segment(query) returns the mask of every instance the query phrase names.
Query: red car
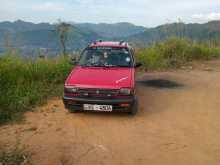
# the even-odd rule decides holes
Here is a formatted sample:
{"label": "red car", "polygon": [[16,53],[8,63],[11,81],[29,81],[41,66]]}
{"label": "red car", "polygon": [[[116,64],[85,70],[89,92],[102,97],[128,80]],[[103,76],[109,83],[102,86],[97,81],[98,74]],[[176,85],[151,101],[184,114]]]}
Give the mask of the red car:
{"label": "red car", "polygon": [[98,111],[111,112],[113,111],[128,112],[132,114],[136,114],[138,109],[138,104],[137,99],[135,95],[135,68],[136,68],[142,65],[139,63],[135,63],[134,54],[133,50],[128,43],[124,42],[107,42],[99,41],[91,44],[83,51],[80,58],[77,62],[76,66],[72,71],[65,82],[64,91],[63,101],[66,109],[67,109],[71,112],[84,111]]}

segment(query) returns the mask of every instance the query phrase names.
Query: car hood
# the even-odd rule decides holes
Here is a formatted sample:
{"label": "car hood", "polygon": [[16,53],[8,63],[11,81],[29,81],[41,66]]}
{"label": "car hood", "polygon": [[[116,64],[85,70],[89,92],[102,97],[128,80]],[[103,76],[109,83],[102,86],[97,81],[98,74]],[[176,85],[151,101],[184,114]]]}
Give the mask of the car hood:
{"label": "car hood", "polygon": [[82,88],[104,88],[115,89],[119,89],[123,87],[132,87],[132,85],[134,70],[133,68],[112,68],[92,67],[83,67],[77,66],[71,73],[66,81],[65,85],[71,85],[76,86]]}

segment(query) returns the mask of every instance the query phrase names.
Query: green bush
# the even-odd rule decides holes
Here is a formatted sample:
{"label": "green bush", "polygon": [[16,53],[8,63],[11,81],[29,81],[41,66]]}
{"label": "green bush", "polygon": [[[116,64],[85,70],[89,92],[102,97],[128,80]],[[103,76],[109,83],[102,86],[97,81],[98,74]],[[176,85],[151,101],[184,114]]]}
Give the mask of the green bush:
{"label": "green bush", "polygon": [[156,69],[173,68],[177,68],[185,64],[190,61],[197,60],[208,60],[216,58],[220,58],[220,45],[216,45],[216,43],[213,47],[206,43],[202,43],[194,42],[188,39],[172,38],[170,38],[163,42],[153,44],[153,45],[147,48],[137,50],[137,61],[142,62],[145,69],[148,70]]}
{"label": "green bush", "polygon": [[147,69],[153,70],[156,69],[161,69],[165,67],[167,66],[165,65],[167,65],[165,60],[162,56],[162,54],[161,54],[159,49],[158,49],[154,46],[152,47],[138,50],[137,53],[137,61],[141,62],[142,63],[144,68]]}
{"label": "green bush", "polygon": [[53,59],[47,60],[43,59],[39,59],[35,61],[28,61],[15,56],[6,55],[0,58],[0,120],[0,124],[18,118],[22,112],[29,110],[34,106],[45,102],[48,97],[54,96],[58,96],[62,94],[63,86],[65,79],[70,71],[72,67],[66,59],[58,58],[60,59]]}

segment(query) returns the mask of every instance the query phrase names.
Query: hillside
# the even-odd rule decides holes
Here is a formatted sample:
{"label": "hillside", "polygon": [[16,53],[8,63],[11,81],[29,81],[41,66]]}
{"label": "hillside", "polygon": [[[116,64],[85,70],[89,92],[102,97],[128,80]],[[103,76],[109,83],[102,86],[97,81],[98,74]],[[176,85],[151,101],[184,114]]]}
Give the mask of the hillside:
{"label": "hillside", "polygon": [[[20,20],[13,22],[0,22],[0,52],[5,51],[7,47],[18,48],[24,54],[34,54],[40,49],[48,49],[50,52],[50,54],[56,54],[59,50],[59,41],[57,32],[55,31],[56,25],[51,24],[47,23],[43,23],[35,24],[30,22],[26,22]],[[84,47],[90,42],[94,41],[98,39],[103,39],[110,40],[116,37],[127,37],[144,31],[145,29],[144,27],[136,26],[132,24],[128,23],[104,24],[99,24],[83,23],[79,24],[73,23],[68,36],[67,47],[68,51],[70,52],[76,49],[81,49]]]}
{"label": "hillside", "polygon": [[[98,24],[86,23],[72,23],[71,29],[68,36],[67,47],[68,51],[71,52],[77,49],[81,49],[85,47],[88,43],[98,39],[109,40],[125,40],[130,42],[134,44],[138,47],[146,46],[155,41],[160,41],[168,38],[172,36],[185,37],[190,38],[194,40],[218,40],[220,37],[220,21],[214,21],[203,24],[192,24],[176,23],[163,25],[153,28],[146,28],[128,23],[105,24],[105,23]],[[55,29],[56,29],[56,25],[47,23],[42,23],[36,24],[19,20],[14,22],[0,22],[0,52],[4,52],[7,47],[15,48],[20,50],[22,54],[28,54],[26,55],[34,54],[38,54],[39,50],[45,50],[47,54],[54,55],[59,52],[59,43],[58,34]]]}
{"label": "hillside", "polygon": [[125,38],[127,40],[140,46],[144,46],[148,45],[148,44],[156,41],[160,41],[173,36],[191,38],[189,39],[198,40],[211,40],[209,39],[215,40],[219,40],[220,38],[220,21],[213,21],[203,24],[192,24],[176,23],[164,25],[159,26],[155,28],[149,28],[144,31],[144,32]]}
{"label": "hillside", "polygon": [[136,26],[133,24],[124,22],[124,23],[107,24],[105,23],[95,24],[89,23],[73,24],[77,27],[81,29],[94,31],[95,32],[105,38],[113,38],[124,37],[128,37],[145,31],[147,29],[144,27],[140,26]]}
{"label": "hillside", "polygon": [[[137,76],[137,87],[136,94],[138,95],[140,107],[137,115],[132,117],[125,113],[102,113],[82,112],[74,114],[67,113],[62,102],[62,84],[68,71],[68,65],[59,62],[57,67],[53,62],[47,61],[30,65],[20,65],[16,63],[11,68],[11,62],[7,59],[5,69],[0,70],[5,75],[0,87],[7,95],[0,95],[1,98],[8,102],[0,103],[0,121],[5,123],[7,120],[14,120],[6,125],[1,125],[0,130],[0,140],[1,144],[0,157],[0,162],[6,162],[6,165],[82,165],[89,164],[93,165],[100,164],[129,165],[138,164],[143,165],[147,164],[180,165],[190,164],[203,165],[217,165],[219,161],[220,131],[219,117],[220,113],[219,109],[220,105],[219,99],[220,95],[220,61],[210,61],[201,63],[193,69],[184,69],[172,71],[139,73]],[[14,115],[21,109],[26,108],[38,103],[34,109],[30,109],[23,117]],[[18,78],[10,80],[6,78],[14,77],[13,72]],[[18,123],[15,119],[24,121]],[[42,101],[46,104],[39,106]],[[19,160],[22,164],[15,163]],[[51,97],[55,95],[60,97]]]}
{"label": "hillside", "polygon": [[[56,25],[45,23],[36,24],[22,21],[18,21],[14,22],[4,22],[0,23],[0,51],[4,51],[7,47],[19,48],[23,53],[27,54],[31,53],[32,54],[38,49],[42,49],[46,48],[49,49],[53,52],[51,53],[57,53],[59,50],[59,43],[58,34],[56,30]],[[98,38],[102,38],[97,34],[89,30],[86,30],[80,29],[74,26],[72,26],[69,32],[68,37],[67,46],[69,50],[80,49],[84,47],[87,43],[95,40]]]}

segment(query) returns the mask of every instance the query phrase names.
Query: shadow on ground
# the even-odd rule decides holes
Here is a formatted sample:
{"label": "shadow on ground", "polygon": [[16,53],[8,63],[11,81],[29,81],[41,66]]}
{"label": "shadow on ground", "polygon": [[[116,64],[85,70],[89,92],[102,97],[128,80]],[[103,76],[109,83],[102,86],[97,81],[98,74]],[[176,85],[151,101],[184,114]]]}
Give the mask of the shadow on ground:
{"label": "shadow on ground", "polygon": [[177,83],[176,81],[164,79],[154,79],[150,80],[144,80],[138,81],[139,84],[147,87],[161,88],[164,89],[171,89],[176,88],[183,87],[183,84]]}
{"label": "shadow on ground", "polygon": [[78,111],[78,112],[74,114],[81,116],[86,116],[88,115],[92,117],[99,118],[99,117],[104,118],[102,117],[107,118],[119,118],[123,119],[124,118],[128,119],[128,118],[132,119],[134,116],[127,112],[119,112],[115,111],[111,112],[105,112],[89,111]]}

